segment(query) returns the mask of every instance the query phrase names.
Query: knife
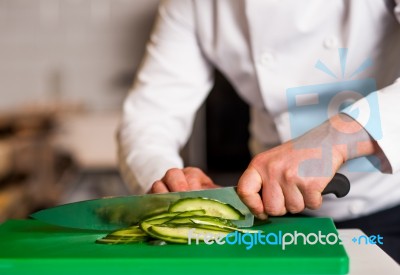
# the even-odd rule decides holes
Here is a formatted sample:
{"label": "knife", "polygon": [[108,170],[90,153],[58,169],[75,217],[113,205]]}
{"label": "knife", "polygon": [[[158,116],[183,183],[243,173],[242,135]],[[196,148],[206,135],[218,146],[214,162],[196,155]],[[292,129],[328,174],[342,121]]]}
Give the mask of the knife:
{"label": "knife", "polygon": [[[225,187],[221,188],[184,192],[176,192],[157,194],[152,194],[106,198],[83,201],[66,204],[47,209],[42,210],[32,214],[31,217],[46,223],[63,227],[94,230],[114,230],[126,227],[137,223],[147,216],[167,211],[171,203],[182,198],[202,197],[219,200],[219,201],[230,204],[244,214],[245,218],[242,220],[232,221],[239,227],[251,227],[254,223],[254,217],[246,206],[242,202],[238,196],[236,191],[236,187]],[[335,194],[338,198],[343,197],[350,191],[350,183],[344,175],[336,173],[329,183],[322,194]]]}

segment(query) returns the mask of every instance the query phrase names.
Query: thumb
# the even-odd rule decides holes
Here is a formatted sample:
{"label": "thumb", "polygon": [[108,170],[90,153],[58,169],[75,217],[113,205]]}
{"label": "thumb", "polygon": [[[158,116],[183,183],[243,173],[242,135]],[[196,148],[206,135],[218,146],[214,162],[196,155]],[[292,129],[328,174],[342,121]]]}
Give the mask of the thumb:
{"label": "thumb", "polygon": [[257,218],[262,219],[266,219],[267,217],[264,211],[263,203],[261,197],[259,193],[262,187],[262,178],[256,169],[252,167],[248,167],[245,171],[239,180],[238,186],[237,187],[237,191],[240,198],[243,202]]}

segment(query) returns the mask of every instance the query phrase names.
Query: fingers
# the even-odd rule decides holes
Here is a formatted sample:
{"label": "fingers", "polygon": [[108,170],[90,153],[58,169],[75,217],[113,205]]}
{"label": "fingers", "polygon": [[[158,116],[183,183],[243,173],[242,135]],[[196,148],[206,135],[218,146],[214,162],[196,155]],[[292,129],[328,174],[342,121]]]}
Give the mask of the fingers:
{"label": "fingers", "polygon": [[285,205],[285,197],[283,191],[279,182],[274,178],[270,178],[270,181],[263,184],[263,188],[262,192],[265,212],[273,216],[278,216],[286,214],[287,212]]}
{"label": "fingers", "polygon": [[161,180],[171,193],[172,192],[180,192],[189,190],[188,182],[184,173],[181,169],[175,168],[168,170],[165,175]]}
{"label": "fingers", "polygon": [[[321,206],[322,198],[323,183],[315,179],[308,179],[297,175],[297,173],[290,170],[281,173],[271,172],[268,174],[261,175],[256,168],[250,166],[243,174],[239,181],[238,188],[238,194],[242,200],[254,215],[261,219],[267,218],[267,215],[276,216],[280,216],[286,214],[287,212],[296,213],[302,212],[306,207],[312,209],[317,209]],[[261,189],[262,196],[259,195]]]}
{"label": "fingers", "polygon": [[[299,176],[297,171],[288,169],[283,174],[280,179],[280,185],[284,199],[284,201],[280,203],[281,210],[280,208],[281,213],[288,212],[293,213],[298,213],[304,210],[305,206],[303,195],[298,187],[299,184],[303,184],[303,179]],[[282,208],[286,208],[283,210]]]}
{"label": "fingers", "polygon": [[159,180],[154,183],[153,184],[151,188],[150,193],[168,193],[169,191],[168,189],[162,181]]}
{"label": "fingers", "polygon": [[298,213],[304,210],[305,206],[303,195],[296,184],[288,182],[285,182],[282,186],[282,191],[284,199],[284,205],[283,203],[284,212],[281,208],[281,213],[288,212],[292,213],[293,214]]}
{"label": "fingers", "polygon": [[189,190],[194,190],[207,189],[214,188],[218,187],[201,169],[193,167],[187,167],[183,169],[183,173],[185,174],[188,184]]}
{"label": "fingers", "polygon": [[270,178],[270,182],[263,183],[263,200],[265,211],[268,215],[275,216],[280,216],[289,212],[293,214],[302,212],[306,207],[313,210],[320,208],[322,201],[321,189],[317,186],[321,185],[315,181],[308,181],[300,177],[293,177],[292,179],[282,177],[280,181],[276,181],[276,178]]}
{"label": "fingers", "polygon": [[305,199],[305,204],[307,208],[314,210],[319,209],[321,207],[323,198],[322,197],[320,193],[316,193],[312,198],[313,199]]}
{"label": "fingers", "polygon": [[313,187],[315,188],[311,187],[318,184],[310,185],[303,184],[298,186],[298,187],[301,192],[304,199],[305,207],[315,210],[321,207],[322,201],[322,192],[323,188]]}
{"label": "fingers", "polygon": [[216,185],[201,169],[193,167],[188,167],[180,169],[177,168],[169,169],[161,180],[154,182],[150,190],[150,193],[183,192],[181,191],[197,190],[214,188],[218,188],[221,186]]}
{"label": "fingers", "polygon": [[267,217],[264,210],[264,206],[261,198],[258,192],[261,190],[263,182],[261,177],[257,170],[251,167],[249,167],[243,174],[240,179],[237,187],[237,191],[239,196],[243,202],[249,208],[252,213],[260,219],[266,219]]}

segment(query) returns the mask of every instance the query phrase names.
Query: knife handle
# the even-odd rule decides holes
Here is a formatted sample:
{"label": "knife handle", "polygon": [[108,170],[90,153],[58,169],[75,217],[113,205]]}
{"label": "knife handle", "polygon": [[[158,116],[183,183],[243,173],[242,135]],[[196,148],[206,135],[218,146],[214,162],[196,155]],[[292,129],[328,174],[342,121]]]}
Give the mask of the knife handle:
{"label": "knife handle", "polygon": [[322,193],[322,195],[329,194],[335,194],[337,198],[341,198],[345,196],[349,193],[350,189],[350,182],[346,176],[342,174],[338,173],[336,173],[333,177],[332,179],[325,188]]}
{"label": "knife handle", "polygon": [[[350,190],[350,182],[346,176],[342,174],[338,173],[336,173],[328,184],[322,192],[322,195],[330,194],[334,194],[337,198],[341,198],[346,196],[349,192]],[[259,193],[262,198],[262,191],[261,189]]]}

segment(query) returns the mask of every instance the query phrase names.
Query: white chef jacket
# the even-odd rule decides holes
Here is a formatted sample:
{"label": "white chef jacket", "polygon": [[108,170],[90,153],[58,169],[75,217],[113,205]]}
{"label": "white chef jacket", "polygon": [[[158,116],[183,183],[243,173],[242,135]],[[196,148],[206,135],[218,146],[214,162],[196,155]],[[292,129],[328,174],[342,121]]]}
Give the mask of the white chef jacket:
{"label": "white chef jacket", "polygon": [[[383,153],[382,170],[364,171],[350,169],[347,163],[339,170],[351,180],[351,190],[347,197],[338,199],[331,195],[325,196],[322,208],[307,212],[312,215],[327,216],[340,220],[361,216],[394,206],[400,203],[400,106],[400,0],[355,0],[351,1],[333,0],[329,1],[319,0],[276,1],[272,0],[173,0],[161,3],[156,24],[147,47],[147,51],[133,87],[124,104],[123,119],[119,134],[119,154],[122,173],[131,186],[133,192],[142,193],[148,191],[154,181],[161,178],[169,168],[184,166],[178,152],[190,135],[195,112],[206,98],[213,84],[213,67],[218,68],[233,85],[239,94],[251,107],[251,118],[250,131],[253,148],[261,148],[276,137],[282,142],[292,138],[287,92],[289,88],[310,86],[325,83],[333,83],[348,79],[357,80],[374,79],[377,88],[367,96],[374,97],[379,110],[380,130],[378,134],[364,126],[371,136],[376,139]],[[340,74],[341,67],[338,48],[348,48],[346,73]],[[374,64],[353,77],[349,77],[368,57]],[[315,65],[318,60],[325,64],[332,74],[316,69]],[[363,166],[366,162],[365,158],[358,158],[352,167]],[[358,118],[350,109],[345,109],[348,115]]]}

